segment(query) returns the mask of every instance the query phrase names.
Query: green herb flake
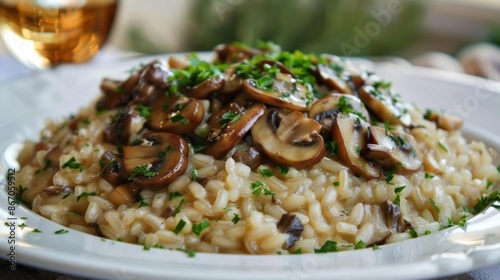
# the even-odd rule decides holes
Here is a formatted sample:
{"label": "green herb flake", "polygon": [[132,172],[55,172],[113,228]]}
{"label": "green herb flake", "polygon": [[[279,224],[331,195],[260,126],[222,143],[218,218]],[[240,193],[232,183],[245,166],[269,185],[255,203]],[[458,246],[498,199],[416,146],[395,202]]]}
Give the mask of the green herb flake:
{"label": "green herb flake", "polygon": [[252,194],[256,196],[258,196],[262,193],[267,196],[274,196],[275,194],[268,189],[263,183],[259,181],[254,181],[256,182],[252,182],[250,186],[252,190]]}
{"label": "green herb flake", "polygon": [[145,177],[153,177],[159,174],[157,171],[149,170],[151,166],[150,164],[144,164],[137,166],[133,169],[129,178],[127,179],[130,180],[131,180],[137,176],[141,175]]}
{"label": "green herb flake", "polygon": [[314,252],[318,254],[318,253],[322,253],[337,252],[337,243],[333,241],[327,240],[324,244],[320,249],[314,249]]}
{"label": "green herb flake", "polygon": [[152,248],[150,246],[145,244],[143,248],[144,251],[148,251]]}
{"label": "green herb flake", "polygon": [[60,229],[62,230],[58,230],[53,233],[55,234],[65,234],[69,232],[69,231],[65,229]]}
{"label": "green herb flake", "polygon": [[173,213],[172,212],[172,216],[174,216],[179,213],[185,201],[185,200],[184,196],[180,201],[178,205],[175,209]]}
{"label": "green herb flake", "polygon": [[394,177],[394,175],[397,169],[397,165],[393,167],[389,170],[387,170],[383,172],[385,179],[386,183],[390,183]]}
{"label": "green herb flake", "polygon": [[429,173],[425,173],[425,178],[427,179],[431,179],[435,177],[435,175]]}
{"label": "green herb flake", "polygon": [[195,251],[187,249],[178,248],[175,250],[180,251],[186,253],[189,258],[191,258],[195,257],[196,253]]}
{"label": "green herb flake", "polygon": [[89,125],[90,123],[91,122],[87,119],[84,119],[80,121],[81,123],[85,125]]}
{"label": "green herb flake", "polygon": [[428,235],[432,233],[430,230],[425,230],[424,233],[424,235]]}
{"label": "green herb flake", "polygon": [[221,127],[223,128],[238,121],[242,116],[242,114],[238,112],[234,112],[228,111],[229,112],[224,112],[218,122]]}
{"label": "green herb flake", "polygon": [[302,249],[300,248],[299,248],[294,251],[289,253],[292,254],[302,254]]}
{"label": "green herb flake", "polygon": [[61,198],[64,199],[68,198],[71,194],[72,193],[68,193],[66,194]]}
{"label": "green herb flake", "polygon": [[394,190],[396,194],[398,194],[402,192],[406,187],[406,186],[407,185],[395,188],[395,190]]}
{"label": "green herb flake", "polygon": [[416,231],[412,228],[411,227],[408,231],[409,235],[413,238],[419,237],[418,236],[418,235]]}
{"label": "green herb flake", "polygon": [[27,189],[27,187],[22,187],[24,186],[20,185],[19,186],[16,190],[16,194],[14,200],[16,204],[28,204],[23,200],[22,196],[23,194]]}
{"label": "green herb flake", "polygon": [[160,158],[165,158],[168,154],[173,148],[173,147],[169,145],[170,146],[168,146],[163,150],[157,154],[157,157]]}
{"label": "green herb flake", "polygon": [[274,176],[274,174],[268,169],[260,169],[259,172],[264,178],[266,178]]}
{"label": "green herb flake", "polygon": [[141,201],[138,208],[145,207],[145,206],[149,206],[149,203],[145,202],[146,201]]}
{"label": "green herb flake", "polygon": [[102,177],[106,169],[110,166],[115,162],[117,161],[115,160],[117,159],[113,158],[109,161],[103,166],[99,174]]}
{"label": "green herb flake", "polygon": [[448,149],[440,142],[438,142],[438,146],[442,151],[447,152],[448,152]]}
{"label": "green herb flake", "polygon": [[31,232],[38,233],[42,233],[42,231],[37,228],[36,228]]}
{"label": "green herb flake", "polygon": [[153,109],[149,106],[146,106],[141,104],[137,104],[139,105],[136,105],[135,109],[139,114],[141,116],[145,118],[149,118],[147,117],[151,116],[151,109]]}
{"label": "green herb flake", "polygon": [[360,240],[355,244],[355,248],[356,250],[359,249],[363,249],[367,247],[367,245],[361,240]]}
{"label": "green herb flake", "polygon": [[210,226],[210,222],[207,220],[203,220],[199,225],[195,224],[192,225],[192,231],[195,235],[199,236],[200,235],[202,231]]}
{"label": "green herb flake", "polygon": [[240,219],[241,219],[238,214],[234,214],[234,216],[232,220],[233,224],[237,224]]}
{"label": "green herb flake", "polygon": [[272,87],[274,83],[274,79],[270,76],[266,75],[256,80],[255,83],[256,87],[263,90],[272,90]]}
{"label": "green herb flake", "polygon": [[28,226],[24,223],[20,224],[17,226],[22,229],[25,229],[23,228]]}
{"label": "green herb flake", "polygon": [[28,219],[28,217],[20,217],[20,219],[24,220]]}
{"label": "green herb flake", "polygon": [[184,227],[185,227],[186,223],[183,219],[180,219],[178,223],[173,231],[177,236],[180,232],[181,232]]}
{"label": "green herb flake", "polygon": [[493,184],[488,178],[486,181],[486,187],[487,189],[491,187]]}
{"label": "green herb flake", "polygon": [[189,124],[189,120],[185,118],[182,114],[177,114],[170,118],[171,121],[175,123],[176,122],[180,122],[185,125]]}
{"label": "green herb flake", "polygon": [[193,169],[192,174],[193,172],[193,180],[196,181],[198,180],[198,170],[197,169]]}
{"label": "green herb flake", "polygon": [[88,192],[85,192],[81,193],[81,194],[77,196],[77,202],[82,198],[86,197],[95,196],[97,195],[96,192],[92,192],[86,193]]}
{"label": "green herb flake", "polygon": [[430,198],[429,197],[429,201],[431,204],[435,209],[438,214],[440,213],[440,209],[438,205],[437,205],[435,201]]}
{"label": "green herb flake", "polygon": [[373,251],[379,250],[382,249],[378,246],[376,245],[378,244],[374,244],[372,247]]}
{"label": "green herb flake", "polygon": [[171,201],[176,198],[179,197],[184,197],[182,196],[184,195],[179,192],[173,192],[169,194],[169,201]]}
{"label": "green herb flake", "polygon": [[335,156],[337,153],[337,142],[333,140],[332,141],[326,142],[326,148],[330,156]]}
{"label": "green herb flake", "polygon": [[482,196],[473,207],[472,215],[473,214],[477,214],[481,212],[489,206],[491,205],[499,210],[500,208],[497,204],[493,204],[496,202],[500,202],[500,192],[498,191],[494,191],[494,192],[486,196]]}
{"label": "green herb flake", "polygon": [[276,166],[277,169],[280,170],[280,174],[285,175],[287,175],[289,171],[289,168],[287,167]]}
{"label": "green herb flake", "polygon": [[61,167],[61,168],[78,169],[79,169],[80,172],[82,172],[83,168],[81,163],[76,162],[76,161],[75,157],[72,157],[71,159],[64,163]]}
{"label": "green herb flake", "polygon": [[334,184],[333,185],[337,187],[338,186],[340,185],[340,182],[336,181],[332,183]]}

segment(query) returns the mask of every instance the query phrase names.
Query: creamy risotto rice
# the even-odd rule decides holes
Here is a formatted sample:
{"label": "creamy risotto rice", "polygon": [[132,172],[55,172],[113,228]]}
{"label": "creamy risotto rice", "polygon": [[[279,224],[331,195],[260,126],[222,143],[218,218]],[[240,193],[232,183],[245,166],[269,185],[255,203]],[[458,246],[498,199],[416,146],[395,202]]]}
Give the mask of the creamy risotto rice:
{"label": "creamy risotto rice", "polygon": [[107,238],[151,247],[215,253],[259,254],[318,253],[375,247],[433,233],[453,225],[464,225],[467,219],[483,209],[500,175],[493,163],[495,156],[483,142],[468,142],[460,132],[461,121],[455,117],[419,108],[404,102],[392,89],[392,85],[374,74],[360,70],[338,57],[309,55],[298,52],[281,52],[276,45],[262,42],[257,49],[234,43],[215,47],[213,63],[206,63],[193,54],[137,66],[124,81],[103,79],[99,100],[70,118],[48,122],[37,142],[27,142],[19,158],[22,167],[17,178],[18,188],[23,201],[42,216],[72,229]]}

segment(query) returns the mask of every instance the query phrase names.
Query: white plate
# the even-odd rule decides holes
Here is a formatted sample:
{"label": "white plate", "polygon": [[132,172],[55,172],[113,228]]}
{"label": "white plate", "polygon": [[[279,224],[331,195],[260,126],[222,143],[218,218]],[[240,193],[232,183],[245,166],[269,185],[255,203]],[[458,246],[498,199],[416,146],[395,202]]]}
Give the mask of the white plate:
{"label": "white plate", "polygon": [[[492,208],[472,219],[465,231],[457,227],[450,228],[431,235],[383,246],[375,252],[371,249],[325,254],[258,256],[205,254],[198,252],[194,258],[188,258],[185,253],[159,249],[143,250],[142,246],[106,240],[69,229],[69,233],[60,235],[53,233],[63,227],[33,213],[23,206],[16,207],[14,216],[10,216],[7,207],[8,198],[4,186],[0,192],[0,219],[3,225],[10,218],[16,218],[17,225],[24,223],[28,226],[21,230],[18,225],[15,232],[15,256],[18,263],[85,277],[121,279],[332,279],[404,279],[436,277],[460,273],[487,266],[500,264],[500,212]],[[64,66],[53,71],[3,85],[0,91],[0,151],[2,155],[0,174],[4,175],[9,167],[17,167],[13,157],[18,146],[12,144],[22,142],[25,138],[37,139],[38,133],[47,118],[67,116],[96,97],[100,81],[104,76],[122,78],[126,76],[126,70],[140,62],[147,62],[151,58],[140,58],[103,66]],[[500,84],[471,77],[424,69],[384,67],[376,69],[381,76],[392,81],[405,99],[427,108],[454,110],[465,119],[464,130],[471,139],[481,139],[500,152]],[[10,250],[8,238],[11,234],[8,227],[0,226],[0,257],[5,259]],[[42,233],[32,233],[34,228],[40,229]]]}

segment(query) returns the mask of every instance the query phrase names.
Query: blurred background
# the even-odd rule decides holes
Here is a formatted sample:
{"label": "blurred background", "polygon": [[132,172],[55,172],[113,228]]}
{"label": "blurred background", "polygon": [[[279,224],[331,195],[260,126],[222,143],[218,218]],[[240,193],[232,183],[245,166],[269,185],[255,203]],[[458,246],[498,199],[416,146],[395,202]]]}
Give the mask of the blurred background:
{"label": "blurred background", "polygon": [[[500,79],[497,75],[500,70],[500,0],[376,0],[372,1],[360,0],[200,0],[120,0],[117,18],[107,45],[119,50],[143,53],[163,53],[167,52],[209,50],[218,43],[237,41],[253,44],[258,40],[271,40],[288,50],[300,49],[306,52],[333,53],[338,55],[381,57],[399,63],[408,63],[470,73]],[[496,73],[484,74],[484,67],[496,69]],[[485,60],[489,61],[487,66],[482,65]],[[0,45],[0,53],[6,49]]]}

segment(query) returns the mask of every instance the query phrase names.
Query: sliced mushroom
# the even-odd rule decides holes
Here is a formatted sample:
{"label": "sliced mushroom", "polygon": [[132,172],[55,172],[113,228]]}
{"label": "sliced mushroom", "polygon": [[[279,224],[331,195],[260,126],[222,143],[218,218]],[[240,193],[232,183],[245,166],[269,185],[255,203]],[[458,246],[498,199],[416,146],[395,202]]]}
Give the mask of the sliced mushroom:
{"label": "sliced mushroom", "polygon": [[388,226],[390,226],[390,221],[388,221],[382,208],[386,206],[364,204],[364,213],[362,223],[363,225],[369,224],[373,225],[373,229],[372,233],[367,240],[362,240],[366,245],[370,246],[374,244],[383,244],[388,237],[392,234]]}
{"label": "sliced mushroom", "polygon": [[243,86],[243,82],[244,80],[238,76],[235,72],[236,68],[237,67],[233,66],[231,67],[230,67],[224,71],[224,76],[225,82],[223,87],[220,91],[220,95],[227,97],[231,97],[240,92],[241,92]]}
{"label": "sliced mushroom", "polygon": [[248,166],[253,170],[260,166],[262,160],[262,156],[259,151],[255,148],[251,147],[246,150],[238,150],[234,153],[232,157],[236,162],[240,162],[243,163]]}
{"label": "sliced mushroom", "polygon": [[151,113],[151,120],[150,125],[153,130],[158,131],[162,131],[180,134],[183,134],[191,132],[202,122],[204,115],[204,106],[194,98],[180,97],[175,96],[171,97],[167,97],[162,95],[154,101]]}
{"label": "sliced mushroom", "polygon": [[59,159],[60,157],[63,153],[63,151],[59,145],[55,145],[50,148],[47,151],[44,157],[44,162],[52,167],[58,168],[59,166]]}
{"label": "sliced mushroom", "polygon": [[334,69],[328,65],[320,64],[317,67],[317,69],[319,76],[323,83],[327,85],[330,89],[343,93],[349,94],[353,92],[351,90],[348,85],[342,78],[338,76]]}
{"label": "sliced mushroom", "polygon": [[127,178],[125,172],[124,166],[122,158],[108,151],[104,153],[101,157],[100,161],[101,169],[100,176],[110,184],[116,186],[123,180]]}
{"label": "sliced mushroom", "polygon": [[170,84],[168,80],[173,74],[169,69],[167,64],[163,61],[157,60],[147,65],[142,69],[139,80],[136,86],[132,89],[131,94],[133,103],[146,104],[150,101],[154,99],[156,95],[161,94],[165,92],[165,90],[169,88]]}
{"label": "sliced mushroom", "polygon": [[181,91],[187,95],[187,96],[199,99],[207,99],[212,94],[224,88],[225,81],[222,76],[214,76],[209,78],[197,85],[192,87],[188,87]]}
{"label": "sliced mushroom", "polygon": [[411,117],[408,113],[405,107],[406,105],[402,102],[400,97],[390,89],[382,88],[375,88],[372,86],[365,86],[360,88],[358,92],[360,98],[369,109],[370,109],[385,122],[386,121],[392,124],[408,126],[411,124]]}
{"label": "sliced mushroom", "polygon": [[370,121],[369,114],[360,99],[352,95],[350,95],[335,93],[331,93],[314,102],[309,109],[309,117],[319,122],[322,126],[322,134],[326,135],[331,133],[331,128],[333,120],[338,113],[353,114],[358,116],[368,122]]}
{"label": "sliced mushroom", "polygon": [[278,230],[283,233],[288,234],[288,238],[284,245],[284,249],[288,249],[292,247],[301,237],[304,227],[302,223],[299,218],[295,215],[287,214],[283,214],[279,221],[277,225]]}
{"label": "sliced mushroom", "polygon": [[[308,104],[312,101],[309,93],[306,87],[299,83],[289,74],[277,73],[275,78],[271,78],[270,76],[266,76],[258,80],[250,79],[245,80],[243,84],[243,89],[248,98],[255,101],[278,107],[300,111],[306,111]],[[264,82],[269,84],[263,84]]]}
{"label": "sliced mushroom", "polygon": [[211,128],[207,137],[208,146],[205,153],[216,158],[222,158],[233,148],[234,148],[247,132],[251,129],[254,124],[265,112],[265,106],[262,104],[255,104],[247,109],[238,105],[235,103],[231,103],[225,107],[225,108],[214,114],[209,118],[207,122]]}
{"label": "sliced mushroom", "polygon": [[111,144],[115,144],[119,143],[124,144],[129,143],[131,136],[139,132],[143,127],[146,121],[146,119],[142,116],[135,110],[131,108],[126,108],[119,112],[111,124],[105,129],[103,134],[105,141]]}
{"label": "sliced mushroom", "polygon": [[369,129],[369,143],[361,151],[361,156],[369,159],[378,164],[382,169],[387,170],[394,168],[396,173],[403,174],[410,174],[420,169],[422,165],[422,160],[418,157],[417,150],[417,145],[413,136],[405,133],[393,131],[393,132],[387,130],[381,127],[371,126]]}
{"label": "sliced mushroom", "polygon": [[122,82],[117,80],[103,79],[102,84],[101,82],[100,88],[104,96],[98,101],[97,106],[96,106],[98,110],[105,109],[115,109],[126,105],[129,100],[129,96],[122,87]]}
{"label": "sliced mushroom", "polygon": [[326,152],[323,139],[320,135],[321,125],[317,122],[308,118],[298,111],[286,111],[273,108],[267,110],[263,117],[259,119],[251,129],[251,133],[256,146],[262,151],[274,162],[282,166],[289,166],[299,168],[307,168],[312,166],[322,160]]}
{"label": "sliced mushroom", "polygon": [[394,234],[394,233],[398,233],[403,232],[406,230],[406,226],[407,226],[406,222],[403,218],[401,211],[398,205],[389,200],[386,200],[381,206],[381,208],[385,218],[387,228]]}
{"label": "sliced mushroom", "polygon": [[127,205],[133,202],[134,202],[134,198],[133,193],[127,185],[120,185],[107,194],[106,199],[112,203],[115,207],[117,207],[123,204]]}
{"label": "sliced mushroom", "polygon": [[190,66],[191,63],[190,62],[188,58],[190,56],[184,55],[186,56],[173,56],[169,57],[168,62],[169,67],[173,69],[184,69]]}
{"label": "sliced mushroom", "polygon": [[55,196],[59,195],[63,193],[72,193],[73,191],[73,189],[69,187],[65,186],[57,185],[51,185],[53,186],[49,186],[45,187],[43,191],[46,195],[51,196]]}
{"label": "sliced mushroom", "polygon": [[459,130],[464,122],[458,117],[445,113],[440,114],[434,111],[428,110],[427,110],[425,115],[424,116],[425,119],[435,122],[438,128],[440,128],[449,131]]}
{"label": "sliced mushroom", "polygon": [[340,113],[335,117],[332,127],[332,134],[333,138],[337,143],[338,156],[343,163],[349,167],[352,173],[358,174],[367,179],[376,179],[380,177],[381,173],[379,168],[375,166],[360,155],[360,151],[366,146],[368,138],[368,124],[362,121],[356,116]]}
{"label": "sliced mushroom", "polygon": [[231,44],[222,44],[215,47],[214,51],[216,55],[216,62],[225,63],[233,63],[240,62],[262,53],[262,51],[248,47],[243,45]]}
{"label": "sliced mushroom", "polygon": [[291,75],[293,78],[293,74],[292,71],[283,64],[281,62],[269,59],[264,59],[260,61],[257,64],[265,70],[274,66],[278,68],[280,71],[282,73]]}
{"label": "sliced mushroom", "polygon": [[141,189],[158,190],[165,187],[186,171],[187,167],[187,159],[189,151],[188,145],[184,139],[176,134],[166,133],[158,133],[154,132],[145,134],[142,139],[143,144],[136,146],[124,146],[123,151],[124,166],[130,180],[133,180]]}

